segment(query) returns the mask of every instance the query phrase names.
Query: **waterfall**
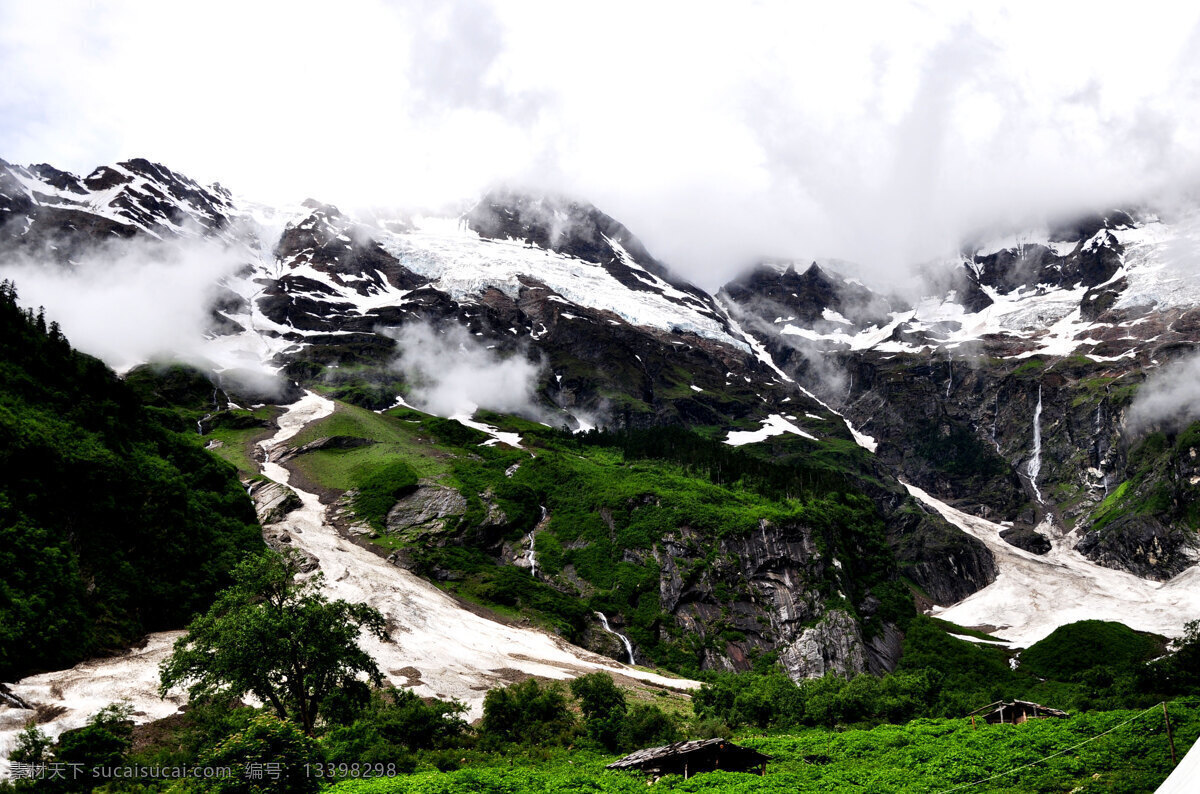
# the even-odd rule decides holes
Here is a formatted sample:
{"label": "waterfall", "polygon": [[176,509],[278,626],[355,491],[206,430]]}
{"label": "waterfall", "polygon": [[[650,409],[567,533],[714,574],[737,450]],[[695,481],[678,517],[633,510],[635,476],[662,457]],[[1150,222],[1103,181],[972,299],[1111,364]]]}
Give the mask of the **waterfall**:
{"label": "waterfall", "polygon": [[525,559],[528,564],[533,577],[537,578],[536,539],[536,530],[546,523],[548,516],[548,509],[544,506],[540,506],[541,514],[538,524],[531,530],[527,537],[528,543],[528,548],[525,555]]}
{"label": "waterfall", "polygon": [[1037,484],[1037,479],[1040,473],[1041,463],[1041,434],[1040,421],[1043,408],[1042,397],[1042,388],[1039,383],[1038,400],[1034,414],[1033,452],[1027,468],[1027,473],[1039,504],[1044,504],[1043,496]]}
{"label": "waterfall", "polygon": [[537,576],[537,567],[535,543],[536,543],[536,535],[531,531],[528,536],[528,540],[529,546],[526,553],[526,559],[529,565],[531,574],[535,579]]}
{"label": "waterfall", "polygon": [[1102,477],[1102,482],[1106,497],[1109,493],[1108,474],[1104,468],[1104,442],[1102,431],[1103,402],[1099,402],[1097,406],[1095,421],[1094,433],[1096,440],[1096,445],[1097,467],[1101,473]]}
{"label": "waterfall", "polygon": [[948,377],[945,395],[949,399],[953,380],[952,371],[952,360],[948,360],[947,365]]}
{"label": "waterfall", "polygon": [[221,410],[219,402],[217,398],[218,388],[214,387],[212,398],[213,410],[197,421],[197,425],[198,435],[202,436],[205,434],[203,424]]}
{"label": "waterfall", "polygon": [[626,636],[613,630],[610,626],[608,619],[602,612],[598,611],[594,613],[601,622],[602,626],[605,631],[618,637],[622,642],[627,652],[629,659],[629,665],[635,664],[633,649],[630,641]]}
{"label": "waterfall", "polygon": [[996,438],[997,430],[997,424],[999,409],[999,396],[997,391],[995,399],[995,404],[993,416],[993,420],[991,430],[991,440],[998,454],[1002,455],[1001,448]]}

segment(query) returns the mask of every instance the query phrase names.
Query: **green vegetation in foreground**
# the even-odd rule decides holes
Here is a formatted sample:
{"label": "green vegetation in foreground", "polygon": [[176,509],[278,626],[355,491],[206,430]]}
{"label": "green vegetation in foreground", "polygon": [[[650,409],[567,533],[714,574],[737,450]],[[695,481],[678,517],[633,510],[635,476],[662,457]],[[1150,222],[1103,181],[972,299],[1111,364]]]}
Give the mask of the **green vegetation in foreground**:
{"label": "green vegetation in foreground", "polygon": [[[767,776],[717,772],[661,779],[656,785],[670,791],[922,792],[961,789],[998,792],[1142,792],[1154,789],[1170,770],[1161,700],[1137,710],[1100,711],[1018,725],[973,724],[965,718],[929,718],[996,676],[997,651],[950,638],[928,618],[911,622],[900,672],[879,679],[865,674],[847,682],[834,676],[794,683],[764,659],[755,673],[715,675],[694,695],[691,717],[637,700],[604,672],[590,673],[567,684],[530,679],[486,693],[478,727],[466,726],[461,703],[420,699],[409,690],[370,690],[352,674],[374,665],[354,646],[355,624],[333,614],[350,606],[314,596],[273,553],[240,565],[235,586],[222,593],[213,609],[190,627],[191,650],[180,644],[162,671],[164,689],[183,674],[198,680],[189,711],[135,731],[122,705],[103,708],[82,728],[66,732],[53,744],[33,725],[21,733],[9,760],[26,764],[72,763],[123,769],[96,790],[90,777],[56,786],[58,791],[315,793],[322,789],[347,794],[491,792],[642,791],[647,782],[640,773],[606,771],[604,766],[623,753],[684,738],[728,737],[773,756]],[[1195,691],[1200,623],[1193,622],[1171,655],[1150,663],[1128,661],[1132,676]],[[229,780],[134,780],[136,767],[228,766],[236,775]],[[1200,733],[1200,700],[1194,697],[1169,704],[1178,754],[1185,753]],[[1055,643],[1109,636],[1110,625],[1083,623]],[[241,706],[236,697],[250,690],[272,705],[257,709]],[[40,791],[37,781],[0,782],[0,791]],[[1070,678],[1090,687],[1094,668]],[[304,669],[303,682],[279,674]],[[278,764],[279,778],[265,773],[267,764]],[[880,718],[905,723],[869,727]]]}
{"label": "green vegetation in foreground", "polygon": [[13,680],[37,669],[63,669],[86,657],[122,647],[150,631],[177,627],[206,606],[228,580],[228,572],[242,554],[262,544],[252,505],[238,481],[234,468],[204,451],[194,428],[181,429],[179,418],[169,410],[149,408],[100,361],[72,350],[56,326],[17,306],[15,292],[6,281],[0,293],[0,680]]}
{"label": "green vegetation in foreground", "polygon": [[[968,785],[1048,756],[1115,728],[1110,734],[1070,752],[976,786],[969,786],[965,791],[1057,794],[1068,791],[1080,794],[1152,791],[1171,771],[1163,711],[1157,708],[1139,717],[1136,711],[1092,713],[1063,720],[1034,721],[1023,725],[972,726],[968,720],[918,720],[906,725],[840,732],[812,729],[790,735],[734,737],[736,741],[772,756],[766,776],[712,771],[686,781],[676,775],[659,780],[652,790],[692,792],[869,792],[873,794],[925,794]],[[496,756],[475,760],[470,767],[450,772],[431,771],[392,779],[342,781],[331,790],[339,794],[514,794],[518,792],[645,792],[647,782],[642,775],[604,770],[616,756],[559,750],[554,752]],[[1182,754],[1200,732],[1200,714],[1193,705],[1178,702],[1169,705],[1177,752]]]}

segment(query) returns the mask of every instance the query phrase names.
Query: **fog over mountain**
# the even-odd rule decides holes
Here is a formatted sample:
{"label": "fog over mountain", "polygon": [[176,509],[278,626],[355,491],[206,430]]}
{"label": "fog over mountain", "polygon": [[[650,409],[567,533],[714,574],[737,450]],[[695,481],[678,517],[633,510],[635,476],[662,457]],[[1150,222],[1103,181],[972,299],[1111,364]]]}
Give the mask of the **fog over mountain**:
{"label": "fog over mountain", "polygon": [[1200,11],[1166,3],[1132,14],[1118,3],[1077,10],[1026,2],[991,11],[941,3],[803,7],[777,2],[725,9],[684,3],[612,3],[596,14],[557,4],[387,2],[358,1],[331,8],[318,3],[208,4],[202,9],[131,3],[55,6],[13,2],[0,3],[0,67],[23,78],[0,86],[0,140],[5,157],[16,162],[48,161],[82,174],[101,164],[141,155],[263,200],[295,202],[310,194],[345,208],[435,206],[468,200],[496,184],[584,197],[638,230],[652,251],[691,280],[712,290],[759,256],[839,257],[858,263],[865,275],[897,285],[910,283],[911,265],[954,250],[965,235],[1009,222],[1022,225],[1069,210],[1154,201],[1194,188],[1200,146],[1189,132],[1200,118]]}

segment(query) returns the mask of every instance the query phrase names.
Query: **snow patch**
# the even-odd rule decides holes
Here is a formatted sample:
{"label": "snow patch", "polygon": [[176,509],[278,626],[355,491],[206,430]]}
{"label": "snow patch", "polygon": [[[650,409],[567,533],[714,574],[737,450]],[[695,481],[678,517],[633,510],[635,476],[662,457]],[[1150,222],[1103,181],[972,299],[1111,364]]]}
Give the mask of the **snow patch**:
{"label": "snow patch", "polygon": [[1052,536],[1052,550],[1040,557],[1008,544],[1000,538],[1001,525],[955,510],[914,485],[904,484],[911,494],[968,534],[981,540],[994,555],[999,575],[993,583],[952,606],[932,609],[932,614],[962,626],[995,625],[997,634],[1009,640],[1013,647],[1028,647],[1064,624],[1090,619],[1118,621],[1134,629],[1178,638],[1183,632],[1184,623],[1200,613],[1200,567],[1194,566],[1165,583],[1149,581],[1132,574],[1099,566],[1068,546],[1068,541],[1047,523],[1038,528]]}
{"label": "snow patch", "polygon": [[763,441],[767,438],[785,433],[790,433],[814,440],[818,439],[787,420],[781,414],[773,414],[763,420],[760,429],[751,431],[731,431],[725,440],[726,445],[739,446]]}

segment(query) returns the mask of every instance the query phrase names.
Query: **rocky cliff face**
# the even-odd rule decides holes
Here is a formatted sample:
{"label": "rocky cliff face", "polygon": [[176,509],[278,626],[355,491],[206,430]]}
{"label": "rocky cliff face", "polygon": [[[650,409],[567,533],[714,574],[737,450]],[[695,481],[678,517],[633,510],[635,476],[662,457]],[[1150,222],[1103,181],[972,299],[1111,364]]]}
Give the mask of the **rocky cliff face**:
{"label": "rocky cliff face", "polygon": [[1197,522],[1177,506],[1192,498],[1186,464],[1131,462],[1131,451],[1144,443],[1145,432],[1126,426],[1126,412],[1146,373],[1190,352],[1199,338],[1197,296],[1166,284],[1174,282],[1163,272],[1161,240],[1175,234],[1155,217],[1136,221],[1129,213],[1115,211],[1060,226],[1042,242],[1023,242],[976,251],[951,264],[954,291],[911,308],[873,294],[859,284],[815,265],[799,276],[796,269],[763,268],[724,289],[722,295],[785,370],[844,413],[851,422],[878,441],[877,456],[886,467],[944,501],[979,516],[1013,524],[1001,537],[1035,554],[1051,549],[1044,520],[1072,547],[1101,564],[1157,579],[1168,579],[1193,563]]}

